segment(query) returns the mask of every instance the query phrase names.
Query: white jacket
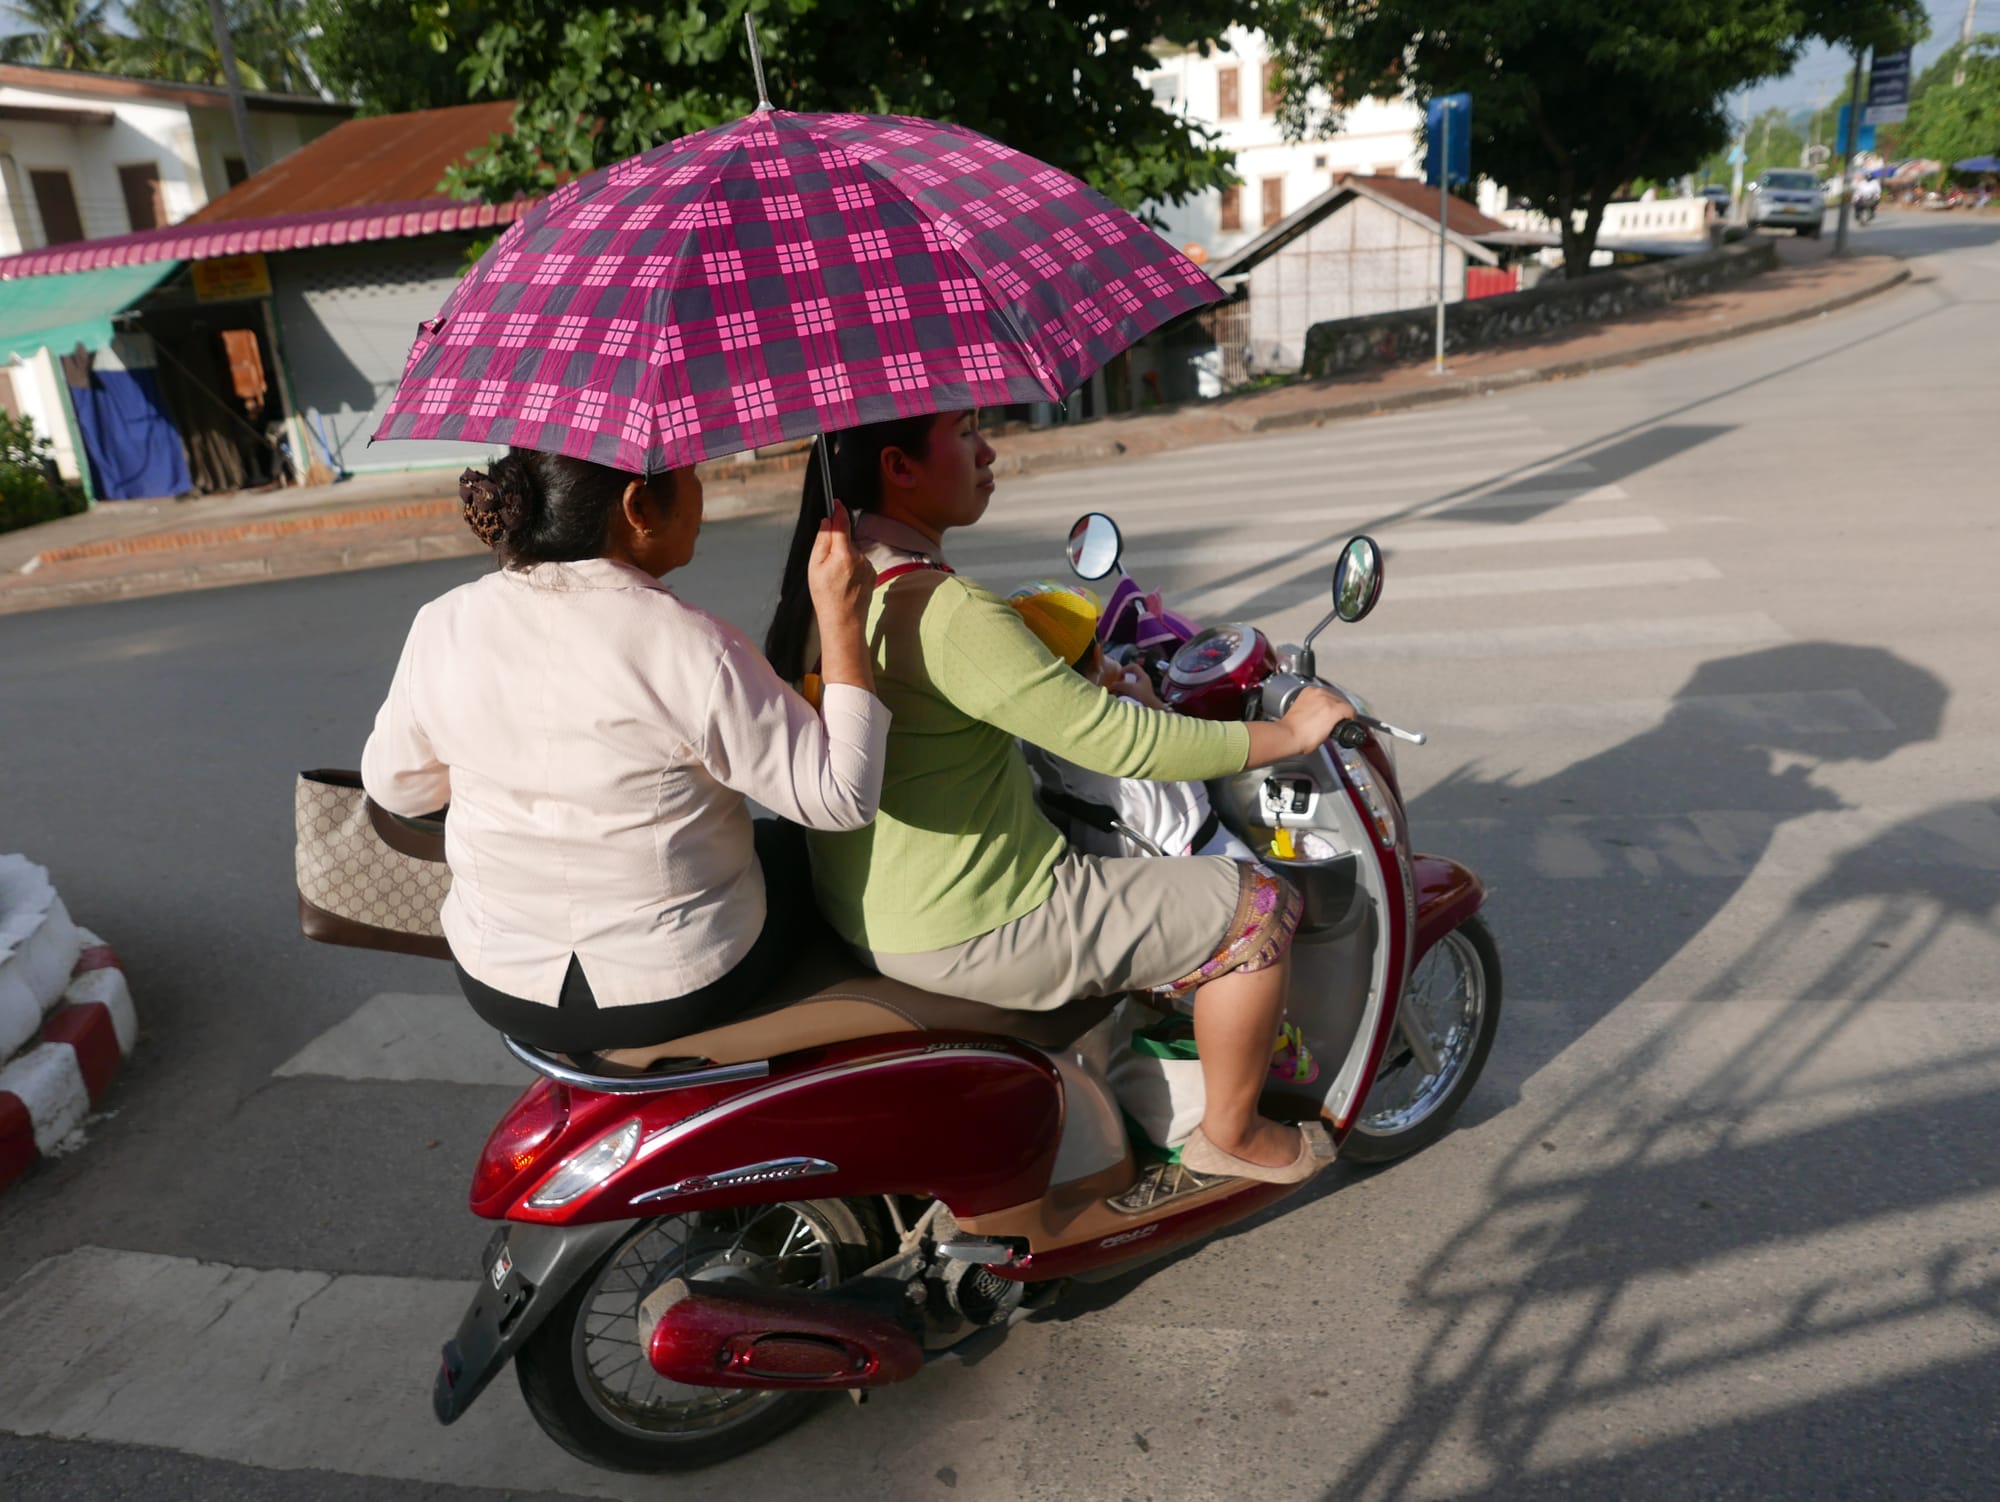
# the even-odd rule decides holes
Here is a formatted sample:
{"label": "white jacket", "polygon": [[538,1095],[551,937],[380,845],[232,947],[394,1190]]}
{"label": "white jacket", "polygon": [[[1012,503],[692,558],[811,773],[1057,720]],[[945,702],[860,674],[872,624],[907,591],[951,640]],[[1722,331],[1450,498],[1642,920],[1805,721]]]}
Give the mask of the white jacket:
{"label": "white jacket", "polygon": [[554,1004],[574,953],[600,1006],[635,1004],[684,995],[724,976],[750,948],[765,921],[765,899],[745,797],[810,829],[847,830],[868,824],[878,809],[889,713],[871,693],[829,684],[821,716],[785,684],[740,630],[676,598],[661,582],[628,565],[597,559],[498,572],[450,592],[419,610],[361,763],[369,795],[390,811],[413,816],[450,803],[445,849],[454,880],[441,919],[456,960],[479,981],[522,999]]}

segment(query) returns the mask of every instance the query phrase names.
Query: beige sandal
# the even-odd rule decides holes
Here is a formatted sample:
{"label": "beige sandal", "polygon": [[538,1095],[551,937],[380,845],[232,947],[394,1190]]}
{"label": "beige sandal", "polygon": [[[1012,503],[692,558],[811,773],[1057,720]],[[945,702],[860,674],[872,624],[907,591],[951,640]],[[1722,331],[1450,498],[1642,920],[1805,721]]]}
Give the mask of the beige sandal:
{"label": "beige sandal", "polygon": [[1185,1169],[1206,1176],[1235,1177],[1273,1183],[1295,1183],[1304,1181],[1334,1160],[1335,1145],[1321,1122],[1311,1122],[1300,1125],[1301,1142],[1297,1156],[1284,1166],[1268,1166],[1239,1158],[1218,1148],[1199,1127],[1182,1147],[1180,1162]]}

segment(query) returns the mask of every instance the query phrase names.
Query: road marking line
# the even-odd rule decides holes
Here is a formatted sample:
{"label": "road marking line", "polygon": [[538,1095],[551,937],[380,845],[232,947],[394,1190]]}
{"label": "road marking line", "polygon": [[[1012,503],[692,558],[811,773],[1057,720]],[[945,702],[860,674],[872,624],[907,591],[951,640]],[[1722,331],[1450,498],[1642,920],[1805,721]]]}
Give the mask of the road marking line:
{"label": "road marking line", "polygon": [[[1704,558],[1672,558],[1663,560],[1582,565],[1542,569],[1473,571],[1412,576],[1398,574],[1394,586],[1396,600],[1453,599],[1607,589],[1625,589],[1713,581],[1723,577],[1721,571]],[[1281,609],[1326,594],[1326,582],[1315,578],[1276,590],[1254,582],[1186,593],[1174,600],[1177,607],[1206,617],[1228,612],[1247,600],[1258,600],[1265,610]]]}
{"label": "road marking line", "polygon": [[1491,626],[1455,631],[1370,634],[1365,627],[1343,633],[1338,646],[1342,660],[1359,655],[1473,659],[1627,651],[1667,650],[1776,645],[1793,641],[1792,635],[1770,617],[1758,612],[1565,625]]}
{"label": "road marking line", "polygon": [[382,993],[372,997],[346,1019],[320,1035],[273,1071],[278,1076],[324,1076],[351,1080],[432,1081],[470,1085],[523,1086],[533,1075],[506,1051],[497,1032],[477,1016],[462,996],[455,994]]}
{"label": "road marking line", "polygon": [[[1249,499],[1259,502],[1319,492],[1334,501],[1370,494],[1430,500],[1455,499],[1456,492],[1485,493],[1492,487],[1596,474],[1590,465],[1581,461],[1541,468],[1536,461],[1511,465],[1503,458],[1487,464],[1432,468],[1420,462],[1375,466],[1337,473],[1301,473],[1289,468],[1271,475],[1248,465],[1206,476],[1172,468],[1151,476],[1121,471],[1114,477],[1079,480],[1072,476],[1041,474],[1021,479],[1000,478],[998,519],[1062,511],[1068,508],[1108,510],[1125,501],[1149,506],[1169,500],[1189,501],[1218,496],[1234,507]],[[1524,475],[1510,472],[1522,468],[1532,471]]]}
{"label": "road marking line", "polygon": [[607,1478],[564,1456],[528,1419],[512,1380],[497,1381],[459,1423],[443,1429],[432,1415],[428,1389],[442,1342],[455,1328],[474,1286],[465,1282],[242,1267],[153,1254],[86,1247],[37,1264],[0,1297],[0,1327],[8,1331],[8,1355],[0,1365],[0,1428],[17,1434],[154,1446],[275,1469],[309,1469],[502,1488],[605,1493]]}
{"label": "road marking line", "polygon": [[1491,705],[1453,704],[1426,724],[1501,737],[1529,734],[1544,736],[1587,731],[1643,732],[1675,719],[1749,737],[1768,735],[1837,735],[1890,732],[1898,727],[1857,689],[1606,700],[1580,703],[1511,703]]}
{"label": "road marking line", "polygon": [[[1668,529],[1656,516],[1634,516],[1585,521],[1541,521],[1511,525],[1445,525],[1384,530],[1378,539],[1391,561],[1404,553],[1619,539],[1662,534]],[[1125,567],[1137,574],[1169,567],[1261,562],[1297,569],[1322,556],[1330,560],[1346,542],[1345,536],[1328,536],[1309,546],[1283,547],[1286,540],[1260,536],[1237,541],[1158,548],[1141,545],[1126,554]],[[1053,548],[1039,552],[989,555],[954,548],[953,555],[965,568],[995,574],[1017,571],[1045,571],[1060,564],[1059,550]]]}

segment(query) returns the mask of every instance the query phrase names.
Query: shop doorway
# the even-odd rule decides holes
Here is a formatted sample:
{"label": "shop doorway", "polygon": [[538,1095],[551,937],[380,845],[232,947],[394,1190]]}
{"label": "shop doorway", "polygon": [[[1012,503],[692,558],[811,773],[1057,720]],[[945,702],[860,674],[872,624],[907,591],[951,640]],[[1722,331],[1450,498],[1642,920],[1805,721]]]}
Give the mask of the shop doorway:
{"label": "shop doorway", "polygon": [[262,300],[235,303],[151,308],[143,315],[142,326],[155,345],[161,394],[185,445],[192,488],[201,495],[290,484],[293,477],[283,438],[283,405]]}

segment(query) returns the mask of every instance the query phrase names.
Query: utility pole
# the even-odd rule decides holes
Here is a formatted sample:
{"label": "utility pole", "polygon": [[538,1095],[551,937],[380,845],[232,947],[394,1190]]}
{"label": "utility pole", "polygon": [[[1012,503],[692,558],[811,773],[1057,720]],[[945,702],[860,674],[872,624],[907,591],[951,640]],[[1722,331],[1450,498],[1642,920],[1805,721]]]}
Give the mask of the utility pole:
{"label": "utility pole", "polygon": [[1842,148],[1841,180],[1846,186],[1839,204],[1834,256],[1846,254],[1848,229],[1853,191],[1850,177],[1859,121],[1863,107],[1862,81],[1863,49],[1857,47],[1855,51],[1846,126]]}
{"label": "utility pole", "polygon": [[252,138],[248,114],[232,39],[224,9],[223,0],[208,0],[208,9],[228,92],[232,117],[242,159],[248,173],[254,175],[260,166]]}
{"label": "utility pole", "polygon": [[[1975,21],[1977,0],[1968,0],[1962,24],[1959,41],[1961,49],[1969,45],[1975,33]],[[1964,53],[1962,50],[1954,71],[1953,86],[1960,87],[1964,84],[1966,76]]]}

